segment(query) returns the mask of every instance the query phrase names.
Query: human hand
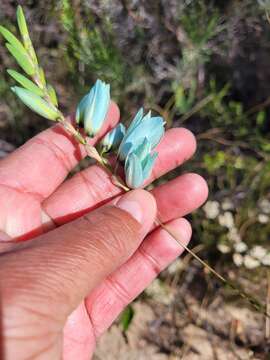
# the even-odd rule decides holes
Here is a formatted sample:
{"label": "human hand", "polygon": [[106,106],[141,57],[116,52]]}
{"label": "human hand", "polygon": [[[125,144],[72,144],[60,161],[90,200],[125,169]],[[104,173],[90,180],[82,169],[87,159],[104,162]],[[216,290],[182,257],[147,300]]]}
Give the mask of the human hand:
{"label": "human hand", "polygon": [[[84,150],[58,125],[39,134],[9,156],[0,162],[0,248],[2,252],[0,264],[1,337],[2,359],[60,359],[62,353],[64,359],[88,359],[94,350],[96,341],[128,303],[132,301],[168,264],[181,254],[182,248],[165,231],[154,225],[157,210],[162,221],[168,224],[176,232],[183,243],[187,244],[191,236],[191,226],[182,217],[200,206],[208,196],[206,182],[197,174],[186,174],[155,188],[150,194],[143,190],[135,190],[121,196],[121,189],[112,184],[110,176],[96,164],[78,173],[64,182],[65,178],[85,155]],[[150,182],[183,163],[193,155],[196,145],[193,135],[185,129],[170,129],[156,149],[159,154]],[[119,120],[118,108],[112,103],[102,135]],[[8,242],[15,239],[22,242]]]}

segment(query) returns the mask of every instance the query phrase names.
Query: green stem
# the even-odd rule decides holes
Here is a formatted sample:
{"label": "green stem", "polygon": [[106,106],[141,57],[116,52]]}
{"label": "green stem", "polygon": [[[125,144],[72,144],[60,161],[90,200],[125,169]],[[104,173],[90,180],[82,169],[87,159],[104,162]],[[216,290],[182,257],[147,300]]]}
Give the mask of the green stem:
{"label": "green stem", "polygon": [[209,95],[203,99],[196,104],[190,111],[183,115],[180,119],[181,123],[182,123],[187,120],[192,116],[199,111],[204,107],[210,102],[213,100],[213,95]]}

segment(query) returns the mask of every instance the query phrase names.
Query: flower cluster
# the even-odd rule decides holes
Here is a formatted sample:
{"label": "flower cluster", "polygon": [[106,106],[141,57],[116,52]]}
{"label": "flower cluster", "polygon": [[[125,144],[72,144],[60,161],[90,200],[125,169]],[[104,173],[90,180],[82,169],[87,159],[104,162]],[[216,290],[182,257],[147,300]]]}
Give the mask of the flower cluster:
{"label": "flower cluster", "polygon": [[[203,207],[206,217],[210,220],[216,220],[220,227],[224,228],[226,232],[225,237],[221,237],[223,240],[217,243],[217,249],[224,254],[231,254],[233,261],[236,266],[243,266],[248,269],[254,269],[260,266],[270,266],[270,252],[264,247],[260,245],[251,246],[247,244],[237,227],[234,214],[235,207],[230,199],[225,199],[220,203],[217,201],[208,201]],[[262,199],[258,205],[258,214],[254,213],[253,215],[257,222],[264,224],[268,223],[270,212],[270,203],[268,199]]]}
{"label": "flower cluster", "polygon": [[[102,154],[113,151],[117,153],[117,159],[122,162],[124,166],[126,183],[129,188],[138,188],[142,186],[149,177],[158,154],[154,150],[164,134],[164,122],[162,117],[158,116],[152,116],[150,111],[145,115],[143,109],[140,109],[135,116],[127,130],[121,123],[113,129],[101,140]],[[98,79],[94,86],[86,96],[82,99],[77,108],[76,115],[76,120],[77,124],[83,126],[84,130],[86,134],[93,137],[99,132],[105,120],[110,104],[110,86]]]}

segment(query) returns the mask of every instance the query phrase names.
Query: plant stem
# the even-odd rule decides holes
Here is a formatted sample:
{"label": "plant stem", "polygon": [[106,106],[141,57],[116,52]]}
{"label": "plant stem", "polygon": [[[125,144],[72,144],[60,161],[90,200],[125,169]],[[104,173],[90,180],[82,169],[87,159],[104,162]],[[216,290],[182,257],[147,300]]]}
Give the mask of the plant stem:
{"label": "plant stem", "polygon": [[213,95],[209,95],[203,99],[194,106],[190,111],[185,114],[180,118],[180,122],[182,123],[187,120],[192,116],[199,111],[204,107],[210,102],[213,100]]}
{"label": "plant stem", "polygon": [[[235,291],[238,295],[244,299],[257,311],[263,314],[268,318],[270,318],[270,314],[269,311],[264,304],[254,297],[248,294],[237,285],[232,282],[224,277],[220,274],[213,268],[203,260],[186,245],[182,243],[182,242],[172,229],[171,229],[161,221],[159,215],[156,216],[155,223],[162,228],[184,249],[194,258],[205,268],[223,283],[230,288]],[[111,175],[111,179],[114,184],[122,189],[126,192],[132,190],[126,186],[122,180],[117,176],[108,162],[106,162],[98,152],[95,147],[88,145],[86,138],[81,135],[72,125],[63,118],[58,121],[64,126],[67,131],[73,135],[75,139],[85,147],[87,155],[97,160],[100,165]]]}
{"label": "plant stem", "polygon": [[157,216],[156,221],[157,225],[161,227],[176,240],[178,244],[182,247],[204,267],[222,282],[226,285],[232,289],[237,292],[238,295],[249,302],[251,306],[259,312],[263,314],[268,318],[270,318],[270,314],[269,311],[264,304],[262,304],[259,300],[252,296],[248,294],[237,285],[232,282],[228,280],[220,274],[217,271],[204,261],[195,253],[179,240],[178,236],[166,225],[162,223]]}

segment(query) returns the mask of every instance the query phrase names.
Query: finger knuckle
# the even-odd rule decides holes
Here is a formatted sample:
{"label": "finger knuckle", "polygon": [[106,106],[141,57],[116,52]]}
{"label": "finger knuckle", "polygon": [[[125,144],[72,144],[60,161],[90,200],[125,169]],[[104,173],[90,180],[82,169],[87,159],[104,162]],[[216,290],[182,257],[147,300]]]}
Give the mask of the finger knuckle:
{"label": "finger knuckle", "polygon": [[[91,234],[86,234],[91,236],[92,242],[91,240],[92,245],[96,247],[98,252],[104,257],[108,257],[111,259],[127,254],[130,250],[131,244],[134,244],[136,239],[138,235],[138,231],[136,222],[126,218],[125,214],[123,214],[123,211],[113,208],[108,207],[99,213],[99,214],[94,220],[94,225],[95,226],[91,226]],[[89,225],[89,218],[87,215],[83,218]],[[93,225],[92,220],[91,223]]]}

